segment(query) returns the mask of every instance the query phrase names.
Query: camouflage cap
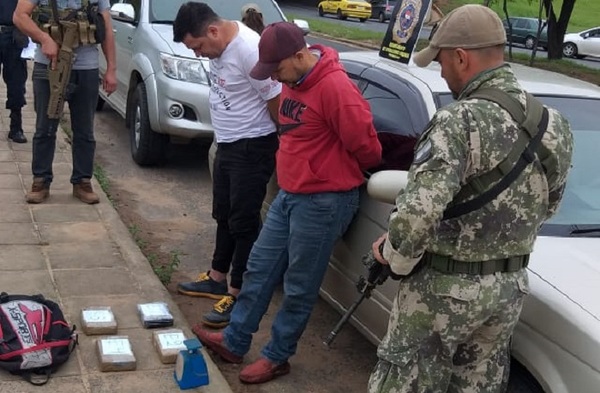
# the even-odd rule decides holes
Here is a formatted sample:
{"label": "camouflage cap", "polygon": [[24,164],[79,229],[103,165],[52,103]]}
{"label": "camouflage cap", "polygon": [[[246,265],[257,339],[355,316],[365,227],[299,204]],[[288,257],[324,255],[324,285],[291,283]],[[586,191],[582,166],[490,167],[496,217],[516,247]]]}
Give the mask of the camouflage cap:
{"label": "camouflage cap", "polygon": [[425,67],[431,63],[437,56],[441,48],[453,48],[474,49],[494,46],[506,43],[506,34],[502,22],[496,13],[487,7],[480,5],[472,4],[468,4],[455,9],[445,16],[434,29],[428,46],[414,55],[413,59],[416,65],[420,67]]}

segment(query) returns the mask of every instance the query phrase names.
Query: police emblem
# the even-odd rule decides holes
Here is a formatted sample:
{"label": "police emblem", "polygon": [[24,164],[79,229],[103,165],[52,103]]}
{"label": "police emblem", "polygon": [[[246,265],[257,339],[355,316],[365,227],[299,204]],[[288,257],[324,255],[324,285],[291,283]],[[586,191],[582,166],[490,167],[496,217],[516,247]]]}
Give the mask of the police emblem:
{"label": "police emblem", "polygon": [[397,14],[394,26],[392,39],[401,44],[406,43],[411,37],[416,26],[418,26],[422,4],[422,0],[404,0]]}
{"label": "police emblem", "polygon": [[430,140],[428,139],[422,144],[418,147],[415,153],[414,157],[413,164],[420,164],[426,161],[431,157],[432,151],[432,144]]}

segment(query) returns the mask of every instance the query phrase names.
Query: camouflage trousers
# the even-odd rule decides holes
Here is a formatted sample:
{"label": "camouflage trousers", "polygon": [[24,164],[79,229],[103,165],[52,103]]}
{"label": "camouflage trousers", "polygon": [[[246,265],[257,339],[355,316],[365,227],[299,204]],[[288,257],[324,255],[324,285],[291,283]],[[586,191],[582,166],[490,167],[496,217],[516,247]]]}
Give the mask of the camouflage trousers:
{"label": "camouflage trousers", "polygon": [[429,268],[425,268],[401,282],[391,313],[387,332],[378,349],[379,361],[371,375],[369,382],[369,393],[426,393],[455,392],[473,393],[505,391],[510,367],[510,357],[509,348],[510,338],[521,311],[524,297],[529,291],[526,269],[513,273],[498,273],[487,275],[445,274]]}

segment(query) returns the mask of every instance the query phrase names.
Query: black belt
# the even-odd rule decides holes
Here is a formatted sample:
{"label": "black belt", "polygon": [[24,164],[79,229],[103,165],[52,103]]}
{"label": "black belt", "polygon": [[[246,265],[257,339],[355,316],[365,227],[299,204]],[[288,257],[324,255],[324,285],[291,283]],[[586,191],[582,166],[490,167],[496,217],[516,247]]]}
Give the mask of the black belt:
{"label": "black belt", "polygon": [[498,272],[516,272],[528,266],[529,258],[529,254],[500,259],[476,262],[467,262],[455,260],[450,257],[436,254],[425,253],[422,260],[427,266],[444,273],[460,273],[474,275],[483,275],[492,274]]}
{"label": "black belt", "polygon": [[0,33],[4,33],[11,32],[13,31],[14,27],[13,25],[0,25]]}

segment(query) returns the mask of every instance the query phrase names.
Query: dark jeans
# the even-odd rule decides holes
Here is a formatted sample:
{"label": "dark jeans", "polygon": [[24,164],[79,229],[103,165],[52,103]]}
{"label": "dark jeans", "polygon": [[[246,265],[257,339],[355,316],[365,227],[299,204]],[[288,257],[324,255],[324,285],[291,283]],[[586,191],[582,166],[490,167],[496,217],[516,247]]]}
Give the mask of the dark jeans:
{"label": "dark jeans", "polygon": [[275,165],[275,154],[278,147],[278,138],[276,132],[263,137],[242,139],[235,142],[218,144],[213,171],[213,217],[217,222],[216,241],[212,264],[212,269],[222,273],[228,273],[231,267],[230,284],[235,289],[241,288],[243,275],[251,248],[258,235],[261,225],[260,211],[266,192],[266,186],[273,173]]}
{"label": "dark jeans", "polygon": [[[70,181],[73,185],[79,183],[84,179],[91,178],[93,174],[93,164],[96,144],[93,132],[93,125],[99,90],[99,72],[97,68],[92,70],[72,70],[67,90],[66,100],[69,104],[72,134],[72,152],[73,170]],[[53,178],[52,166],[55,150],[57,128],[60,120],[48,119],[47,110],[50,94],[47,66],[36,62],[33,71],[34,104],[36,113],[36,129],[33,140],[33,151],[32,170],[34,177],[43,177],[47,185],[51,183]]]}
{"label": "dark jeans", "polygon": [[21,58],[22,49],[16,47],[13,40],[13,32],[0,33],[0,68],[2,72],[3,79],[7,87],[7,94],[6,109],[15,110],[20,109],[26,104],[25,95],[26,90],[27,70],[26,60]]}

